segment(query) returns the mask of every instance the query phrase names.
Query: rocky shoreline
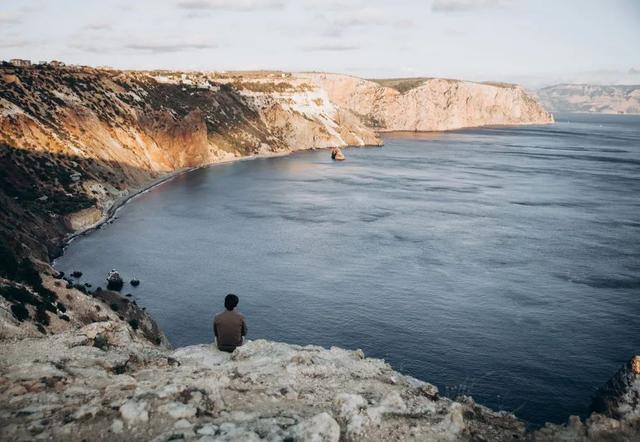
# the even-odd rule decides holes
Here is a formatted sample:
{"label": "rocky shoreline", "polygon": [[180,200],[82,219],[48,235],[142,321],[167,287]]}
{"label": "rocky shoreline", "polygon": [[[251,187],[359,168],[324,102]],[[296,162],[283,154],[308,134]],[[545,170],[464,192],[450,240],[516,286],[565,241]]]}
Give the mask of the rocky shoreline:
{"label": "rocky shoreline", "polygon": [[[134,199],[158,186],[174,179],[180,176],[202,168],[211,167],[227,164],[240,161],[246,161],[290,155],[294,152],[281,152],[255,155],[235,158],[203,165],[185,168],[170,172],[148,183],[137,189],[127,191],[126,195],[116,199],[110,203],[106,203],[99,221],[86,227],[74,231],[68,234],[61,242],[59,246],[59,253],[51,257],[52,264],[55,266],[55,259],[59,257],[64,253],[64,249],[75,239],[81,236],[84,236],[98,229],[103,225],[112,221],[116,218],[117,213],[121,208]],[[355,146],[345,146],[348,147],[381,147],[382,144]],[[320,148],[329,151],[330,148]]]}
{"label": "rocky shoreline", "polygon": [[60,250],[59,254],[52,256],[52,263],[55,264],[55,259],[62,255],[65,249],[72,241],[78,237],[86,235],[98,229],[103,225],[114,220],[119,209],[138,196],[152,189],[157,186],[169,181],[181,175],[195,170],[203,166],[198,167],[184,168],[167,174],[153,181],[139,189],[128,191],[126,195],[121,197],[106,205],[106,207],[102,212],[101,218],[98,222],[74,231],[68,234],[62,241],[59,248]]}
{"label": "rocky shoreline", "polygon": [[[536,440],[633,441],[640,433],[640,358],[636,357],[603,387],[594,401],[596,413],[584,422],[572,416],[567,425],[548,425],[532,432],[513,413],[493,411],[474,402],[471,397],[442,398],[435,386],[397,372],[382,360],[366,358],[360,350],[327,349],[258,340],[249,343],[229,356],[210,345],[196,345],[173,350],[152,319],[133,304],[125,317],[123,305],[130,302],[117,293],[104,290],[86,293],[56,285],[56,271],[47,266],[42,270],[44,284],[66,300],[73,327],[60,329],[50,326],[51,336],[39,337],[36,331],[0,340],[0,416],[1,440],[35,440],[42,438],[57,440],[313,440],[333,441],[386,440]],[[173,174],[158,179],[110,207],[110,216],[114,216],[118,208],[139,194],[177,175]],[[89,320],[80,319],[81,313],[99,305],[112,306]],[[140,319],[133,328],[131,313]],[[114,301],[120,306],[113,311]]]}
{"label": "rocky shoreline", "polygon": [[[112,219],[123,204],[151,187],[197,167],[236,159],[286,154],[297,150],[352,145],[380,145],[380,140],[373,130],[384,116],[384,129],[436,130],[470,125],[551,122],[551,116],[519,89],[448,81],[425,81],[404,92],[342,76],[318,79],[303,75],[276,73],[211,75],[206,73],[126,72],[89,68],[19,67],[3,65],[0,74],[0,295],[0,440],[293,440],[329,441],[390,440],[634,440],[640,432],[640,363],[631,361],[602,392],[597,410],[585,423],[573,417],[566,426],[553,425],[528,433],[524,422],[509,413],[492,411],[463,396],[454,400],[440,396],[435,386],[395,372],[385,361],[366,358],[363,352],[253,340],[230,355],[204,344],[171,350],[167,338],[141,307],[120,294],[100,288],[90,290],[73,278],[65,279],[49,264],[64,243]],[[421,103],[433,96],[432,114],[408,116],[384,112],[384,104]],[[493,109],[490,116],[475,111],[484,106]]]}
{"label": "rocky shoreline", "polygon": [[384,361],[366,358],[361,351],[293,345],[261,340],[251,341],[231,354],[221,352],[210,345],[197,345],[171,350],[150,344],[120,320],[106,320],[43,338],[0,341],[0,440],[88,440],[313,441],[407,440],[460,441],[505,441],[520,440],[543,441],[637,441],[639,429],[640,358],[636,357],[619,372],[600,394],[601,414],[595,413],[584,422],[572,416],[568,425],[548,425],[534,432],[527,432],[525,423],[508,412],[495,412],[477,404],[467,396],[454,400],[440,396],[435,386],[396,372]]}

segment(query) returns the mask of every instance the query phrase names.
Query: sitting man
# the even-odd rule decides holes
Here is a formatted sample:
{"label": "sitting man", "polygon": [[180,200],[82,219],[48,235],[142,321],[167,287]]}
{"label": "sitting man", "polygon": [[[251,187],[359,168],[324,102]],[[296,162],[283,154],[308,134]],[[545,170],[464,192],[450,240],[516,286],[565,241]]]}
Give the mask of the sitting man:
{"label": "sitting man", "polygon": [[214,333],[218,349],[227,352],[233,352],[235,348],[242,345],[246,336],[247,330],[245,319],[243,315],[233,309],[239,304],[239,297],[233,294],[228,294],[225,298],[224,305],[227,310],[216,315],[213,322]]}

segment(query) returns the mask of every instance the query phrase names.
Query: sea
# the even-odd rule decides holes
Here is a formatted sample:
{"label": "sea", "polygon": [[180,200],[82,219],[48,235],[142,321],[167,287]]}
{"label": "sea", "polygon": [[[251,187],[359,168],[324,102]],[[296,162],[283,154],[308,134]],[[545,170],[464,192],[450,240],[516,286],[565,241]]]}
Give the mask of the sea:
{"label": "sea", "polygon": [[119,211],[114,222],[73,241],[55,264],[60,271],[83,271],[81,282],[104,287],[106,272],[115,267],[126,279],[139,278],[140,287],[125,286],[122,292],[146,308],[175,346],[212,342],[212,316],[223,309],[224,295],[235,292],[240,298],[239,310],[247,317],[249,338],[363,350],[367,356],[384,359],[400,372],[437,385],[444,396],[470,395],[482,405],[512,412],[533,426],[566,421],[569,415],[587,416],[593,393],[631,356],[640,353],[640,116],[576,114],[557,114],[553,125],[478,128],[439,133],[383,133],[384,147],[345,148],[346,162],[332,162],[329,150],[302,151],[286,156],[215,165],[178,176],[134,198]]}

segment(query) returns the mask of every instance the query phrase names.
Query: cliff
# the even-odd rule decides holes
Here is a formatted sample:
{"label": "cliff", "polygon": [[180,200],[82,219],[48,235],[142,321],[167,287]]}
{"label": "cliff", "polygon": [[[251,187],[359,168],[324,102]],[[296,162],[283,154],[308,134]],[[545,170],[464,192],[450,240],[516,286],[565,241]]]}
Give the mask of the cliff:
{"label": "cliff", "polygon": [[280,154],[302,149],[352,145],[380,145],[381,141],[372,130],[442,130],[490,124],[548,123],[553,119],[519,87],[434,79],[394,80],[381,84],[348,76],[331,74],[294,74],[279,72],[219,73],[152,71],[145,72],[43,65],[22,68],[3,63],[0,68],[0,201],[5,209],[0,222],[0,234],[21,257],[26,253],[45,261],[59,252],[59,245],[69,233],[88,228],[103,220],[111,208],[150,183],[184,169],[248,156]]}
{"label": "cliff", "polygon": [[[13,245],[24,243],[41,259],[57,253],[56,246],[68,232],[85,228],[100,220],[113,204],[157,178],[179,170],[248,156],[278,154],[309,148],[352,145],[381,145],[380,139],[347,110],[334,105],[325,92],[310,83],[287,74],[264,72],[240,76],[170,72],[130,72],[83,68],[55,68],[47,65],[25,68],[4,65],[0,69],[0,161],[2,165],[0,199],[7,211],[0,220],[0,234],[10,239]],[[14,221],[22,220],[16,233]]]}
{"label": "cliff", "polygon": [[[440,397],[435,386],[397,373],[383,361],[365,358],[362,352],[254,340],[230,355],[204,345],[171,350],[162,332],[140,306],[115,292],[82,285],[74,277],[57,273],[48,263],[67,236],[96,224],[137,190],[191,167],[252,155],[284,153],[307,148],[381,143],[371,128],[423,130],[445,129],[478,124],[515,124],[550,121],[549,117],[518,88],[436,80],[418,81],[415,87],[395,82],[388,87],[350,77],[264,72],[236,74],[162,72],[127,72],[89,68],[40,66],[25,68],[4,65],[0,70],[0,440],[171,440],[180,439],[221,440],[510,440],[517,439],[631,440],[638,431],[637,371],[626,372],[602,395],[605,406],[584,423],[572,418],[569,426],[549,426],[535,433],[526,432],[525,424],[509,413],[492,411],[463,396],[456,400]],[[404,117],[399,112],[403,102],[409,108]]]}
{"label": "cliff", "polygon": [[364,123],[382,131],[440,131],[471,127],[493,125],[544,124],[553,123],[553,117],[531,96],[518,86],[506,84],[492,84],[433,78],[427,78],[371,81],[349,76],[336,74],[314,74],[300,74],[300,76],[326,90],[331,101],[359,116]]}
{"label": "cliff", "polygon": [[589,112],[615,114],[640,114],[640,85],[605,85],[583,84],[559,84],[539,89],[538,95],[542,103],[549,109],[555,112]]}
{"label": "cliff", "polygon": [[492,411],[463,396],[454,400],[439,396],[437,387],[396,372],[384,361],[365,358],[361,351],[291,345],[260,340],[250,342],[229,355],[207,345],[185,347],[173,351],[152,345],[141,337],[127,324],[117,320],[104,320],[44,338],[0,341],[0,440],[133,440],[306,441],[386,441],[390,440],[443,441],[508,441],[515,440],[626,441],[637,440],[640,421],[640,369],[637,357],[616,375],[603,397],[609,406],[603,414],[594,413],[585,423],[574,417],[567,426],[549,425],[533,433],[526,432],[525,424],[509,413]]}

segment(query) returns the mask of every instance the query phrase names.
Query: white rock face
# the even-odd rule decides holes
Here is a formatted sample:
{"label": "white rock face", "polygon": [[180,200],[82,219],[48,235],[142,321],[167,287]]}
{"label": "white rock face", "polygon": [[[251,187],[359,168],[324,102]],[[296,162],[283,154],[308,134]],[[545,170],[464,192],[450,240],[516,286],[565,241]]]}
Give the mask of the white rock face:
{"label": "white rock face", "polygon": [[149,418],[147,410],[146,411],[147,406],[146,402],[142,401],[138,402],[133,400],[130,400],[125,403],[119,408],[120,413],[124,421],[129,425],[134,425],[138,423],[142,423],[147,422]]}
{"label": "white rock face", "polygon": [[91,207],[71,214],[66,217],[66,221],[70,230],[75,231],[82,230],[92,226],[97,223],[101,220],[103,216],[102,211],[95,207]]}
{"label": "white rock face", "polygon": [[[364,358],[361,351],[293,345],[257,340],[248,343],[231,354],[221,352],[211,345],[198,345],[171,351],[156,347],[130,331],[126,324],[109,321],[43,338],[0,341],[0,425],[3,429],[2,439],[18,440],[47,435],[55,440],[66,439],[70,433],[76,440],[167,440],[177,432],[188,439],[204,437],[208,440],[294,440],[323,441],[352,440],[451,440],[470,436],[471,432],[490,432],[495,440],[509,440],[513,434],[524,434],[524,425],[511,415],[476,409],[475,403],[461,404],[434,395],[435,387],[395,372],[384,361]],[[108,341],[107,351],[93,347],[97,335]]]}
{"label": "white rock face", "polygon": [[[549,440],[634,440],[640,427],[637,398],[640,384],[640,362],[632,362],[612,382],[618,386],[623,379],[625,387],[617,396],[611,388],[605,391],[606,404],[619,417],[594,414],[584,423],[574,417],[567,426],[550,425],[534,433],[526,433],[524,423],[507,412],[495,412],[476,404],[469,398],[460,398],[459,402],[439,397],[435,386],[398,373],[382,360],[365,358],[361,351],[292,345],[261,340],[251,341],[231,354],[220,352],[212,345],[196,345],[172,351],[155,346],[119,320],[108,320],[46,337],[0,340],[0,440],[31,440],[45,437],[55,440],[151,440],[164,441],[182,438],[187,440],[352,441],[385,441],[389,440],[444,441],[474,440],[509,441],[514,439]],[[96,348],[98,338],[102,348]]]}
{"label": "white rock face", "polygon": [[553,118],[534,98],[530,96],[520,87],[512,85],[477,83],[444,79],[425,79],[412,88],[404,92],[374,82],[340,74],[298,74],[303,78],[313,82],[326,91],[330,99],[339,106],[348,109],[361,117],[364,122],[382,131],[439,131],[490,125],[545,124],[553,122]]}
{"label": "white rock face", "polygon": [[340,437],[340,427],[330,414],[323,412],[299,423],[291,428],[291,435],[294,439],[312,442],[337,442]]}

